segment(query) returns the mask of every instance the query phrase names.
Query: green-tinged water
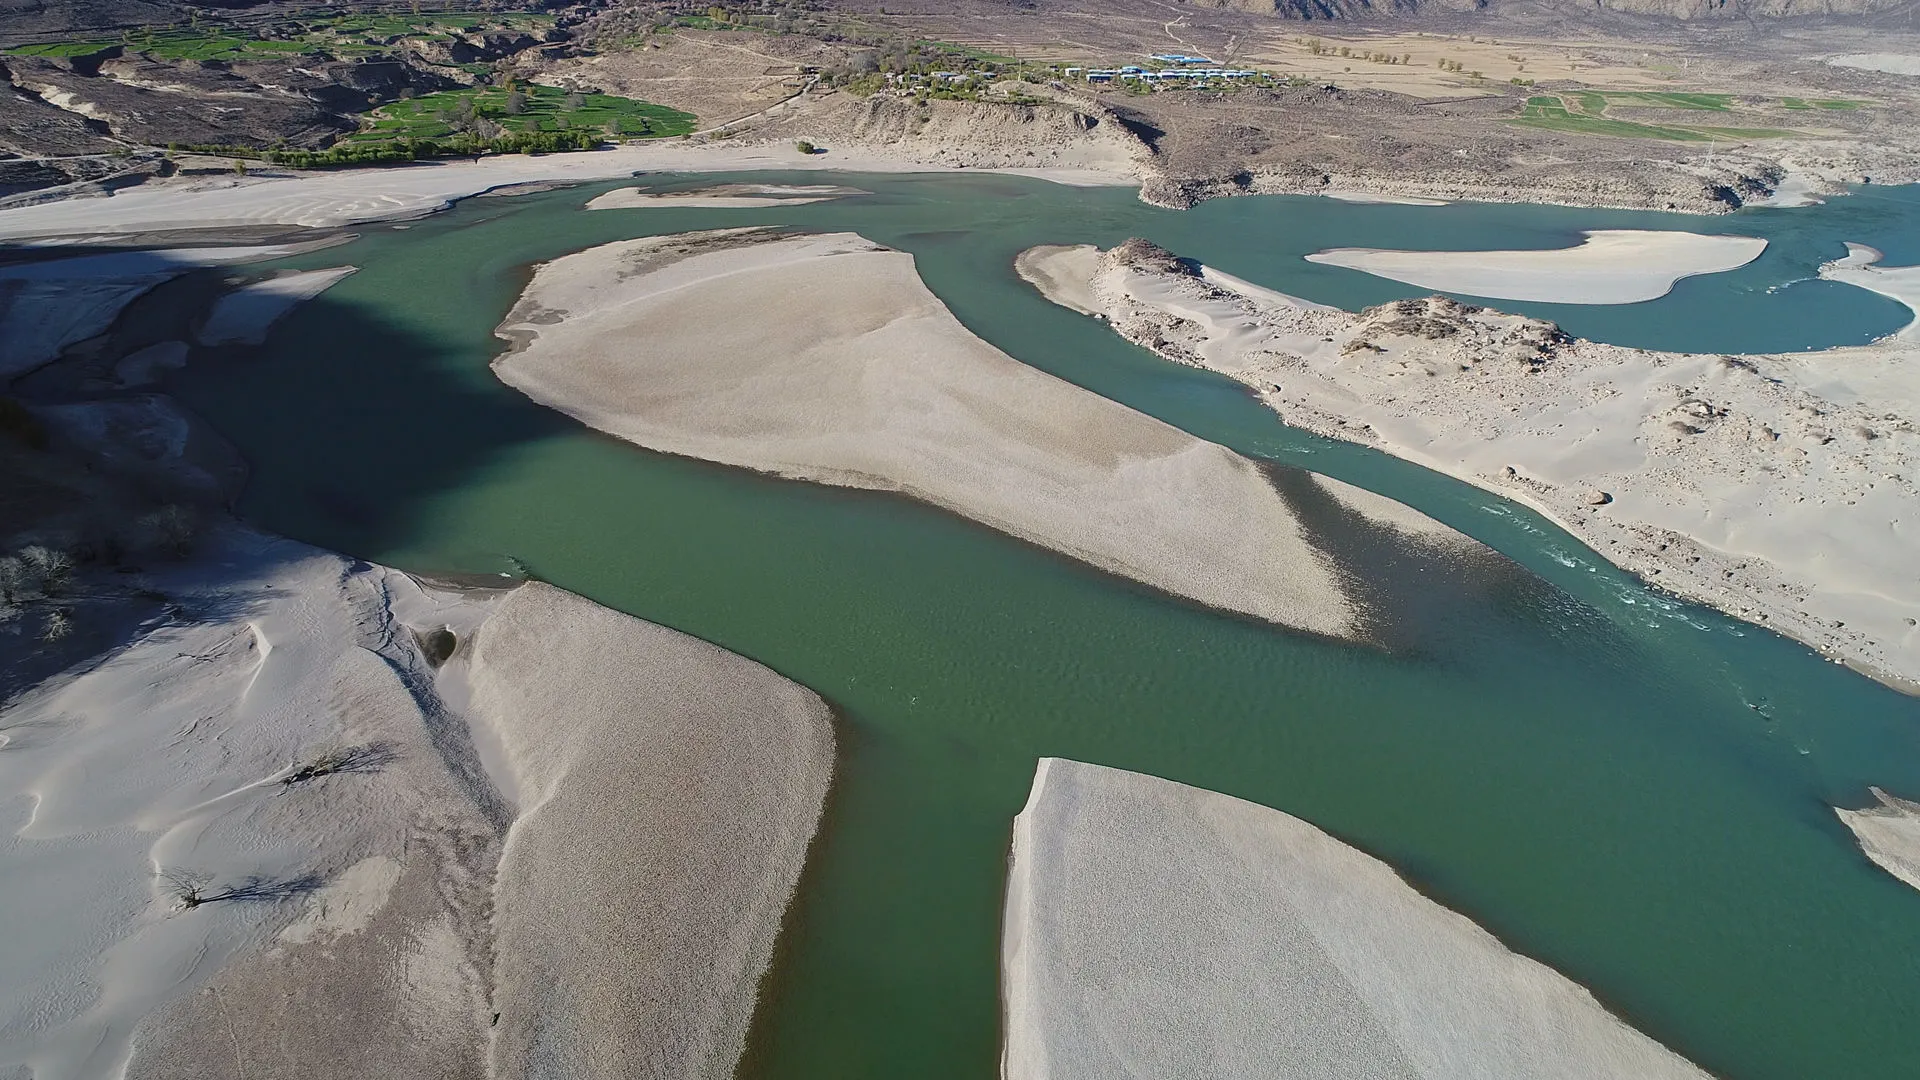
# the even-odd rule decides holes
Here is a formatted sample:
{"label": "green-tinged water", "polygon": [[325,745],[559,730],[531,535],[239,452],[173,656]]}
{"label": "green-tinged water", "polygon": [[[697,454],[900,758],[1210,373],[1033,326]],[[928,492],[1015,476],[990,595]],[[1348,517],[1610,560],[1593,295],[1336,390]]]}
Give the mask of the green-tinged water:
{"label": "green-tinged water", "polygon": [[[1013,253],[1037,242],[1113,242],[1136,233],[1260,283],[1351,307],[1418,291],[1297,259],[1320,246],[1493,247],[1566,245],[1584,227],[1658,227],[1765,234],[1775,246],[1753,267],[1684,283],[1670,299],[1622,308],[1526,308],[1601,340],[1722,351],[1863,341],[1901,325],[1906,312],[1876,295],[1805,279],[1847,239],[1885,248],[1894,264],[1920,257],[1920,195],[1878,191],[1816,207],[1709,219],[1526,207],[1379,207],[1299,199],[1224,199],[1181,214],[1141,206],[1128,190],[1075,190],[1012,177],[841,177],[874,196],[766,211],[579,210],[594,188],[469,202],[446,214],[295,261],[364,268],[285,321],[262,354],[195,361],[174,383],[181,396],[236,442],[255,469],[243,512],[267,529],[424,572],[526,570],[595,600],[719,643],[818,690],[842,715],[839,778],[752,1037],[748,1078],[988,1078],[996,1074],[998,920],[1009,831],[1040,755],[1064,755],[1224,791],[1296,814],[1393,863],[1430,894],[1583,983],[1649,1033],[1729,1078],[1907,1076],[1920,1060],[1920,895],[1867,864],[1827,806],[1862,803],[1867,783],[1920,794],[1920,706],[1777,637],[1651,593],[1524,509],[1393,459],[1287,429],[1232,382],[1158,361],[1093,321],[1043,302],[1010,272]],[[786,482],[647,452],[588,432],[496,383],[486,366],[501,344],[490,336],[534,262],[615,238],[746,223],[852,230],[914,253],[925,280],[971,328],[1018,358],[1237,449],[1325,472],[1405,501],[1482,539],[1517,562],[1386,554],[1374,588],[1402,617],[1388,650],[1330,643],[1184,605],[902,498]]]}

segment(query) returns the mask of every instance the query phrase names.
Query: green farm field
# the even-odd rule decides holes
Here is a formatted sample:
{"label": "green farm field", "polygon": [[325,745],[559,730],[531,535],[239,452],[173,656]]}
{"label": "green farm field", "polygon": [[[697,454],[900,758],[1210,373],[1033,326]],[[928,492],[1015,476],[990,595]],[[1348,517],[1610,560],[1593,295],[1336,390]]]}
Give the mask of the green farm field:
{"label": "green farm field", "polygon": [[547,132],[586,129],[623,137],[658,138],[690,134],[698,123],[693,115],[652,103],[604,94],[579,94],[578,106],[570,105],[567,92],[551,87],[523,84],[516,89],[525,96],[523,112],[509,113],[511,90],[489,87],[447,91],[390,103],[369,114],[370,125],[350,138],[354,140],[434,139],[454,134],[456,120],[470,101],[475,116],[495,123],[508,132]]}
{"label": "green farm field", "polygon": [[1587,91],[1558,95],[1542,95],[1528,98],[1519,117],[1508,122],[1516,125],[1576,134],[1684,142],[1701,142],[1792,137],[1800,133],[1776,128],[1668,123],[1655,124],[1606,116],[1606,109],[1613,104],[1704,112],[1733,113],[1732,95]]}

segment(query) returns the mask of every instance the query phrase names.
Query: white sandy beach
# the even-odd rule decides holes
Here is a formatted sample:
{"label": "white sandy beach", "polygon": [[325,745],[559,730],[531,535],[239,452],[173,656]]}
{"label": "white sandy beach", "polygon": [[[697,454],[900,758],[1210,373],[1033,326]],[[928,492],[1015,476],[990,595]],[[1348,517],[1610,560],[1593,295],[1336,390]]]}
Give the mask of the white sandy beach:
{"label": "white sandy beach", "polygon": [[1878,788],[1872,788],[1871,793],[1879,804],[1863,809],[1834,808],[1837,816],[1855,835],[1863,853],[1873,862],[1907,885],[1920,889],[1920,803],[1896,797]]}
{"label": "white sandy beach", "polygon": [[1585,232],[1582,244],[1562,249],[1489,251],[1401,251],[1365,248],[1330,249],[1305,256],[1307,261],[1349,268],[1425,288],[1487,298],[1574,304],[1630,304],[1664,297],[1682,278],[1737,269],[1759,257],[1768,245],[1764,239],[1649,230],[1598,230]]}
{"label": "white sandy beach", "polygon": [[666,208],[746,209],[801,205],[869,193],[856,188],[834,185],[727,184],[687,191],[653,192],[636,187],[615,189],[597,196],[586,203],[587,210]]}
{"label": "white sandy beach", "polygon": [[1255,463],[1014,360],[972,335],[919,280],[911,257],[846,233],[797,237],[737,231],[615,242],[542,265],[498,332],[519,346],[494,365],[502,379],[545,404],[641,446],[818,482],[899,491],[1118,574],[1211,606],[1333,636],[1351,633],[1355,615],[1329,558],[1308,543],[1290,509]]}
{"label": "white sandy beach", "polygon": [[1049,757],[1040,761],[1029,800],[1015,822],[1003,941],[1006,1080],[1208,1077],[1212,1080],[1486,1080],[1662,1080],[1705,1080],[1706,1074],[1613,1016],[1586,990],[1546,966],[1511,951],[1475,923],[1421,896],[1389,866],[1278,810],[1141,774]]}
{"label": "white sandy beach", "polygon": [[1613,562],[1674,593],[1775,629],[1902,689],[1920,689],[1920,566],[1912,557],[1920,514],[1920,367],[1904,341],[1786,356],[1679,355],[1561,340],[1550,325],[1435,299],[1397,302],[1357,315],[1270,301],[1266,291],[1244,294],[1194,276],[1141,267],[1110,256],[1091,285],[1115,331],[1176,361],[1217,370],[1246,382],[1290,424],[1378,448],[1532,506]]}

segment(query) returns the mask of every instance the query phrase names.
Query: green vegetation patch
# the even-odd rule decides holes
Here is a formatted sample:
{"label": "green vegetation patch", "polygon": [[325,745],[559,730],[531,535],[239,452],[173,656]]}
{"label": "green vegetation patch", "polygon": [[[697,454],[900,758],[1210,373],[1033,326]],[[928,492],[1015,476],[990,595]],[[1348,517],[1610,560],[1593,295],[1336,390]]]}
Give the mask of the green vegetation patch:
{"label": "green vegetation patch", "polygon": [[4,50],[6,55],[49,57],[61,58],[90,55],[111,47],[117,43],[98,41],[64,41],[60,42],[39,43],[17,46]]}
{"label": "green vegetation patch", "polygon": [[697,120],[693,115],[661,105],[606,94],[573,94],[547,86],[521,85],[514,88],[482,87],[448,91],[390,103],[369,114],[370,126],[347,140],[364,142],[403,139],[438,139],[495,126],[508,133],[588,131],[623,137],[657,138],[684,135],[696,130]]}
{"label": "green vegetation patch", "polygon": [[1619,104],[1678,109],[1729,111],[1733,105],[1734,95],[1715,93],[1688,93],[1637,91],[1633,92],[1620,92],[1608,91],[1594,96],[1603,96],[1607,104]]}
{"label": "green vegetation patch", "polygon": [[1785,108],[1795,110],[1851,110],[1865,107],[1869,102],[1846,99],[1805,99],[1794,97],[1783,97],[1780,104]]}
{"label": "green vegetation patch", "polygon": [[1577,134],[1688,142],[1760,139],[1790,137],[1799,133],[1780,129],[1659,125],[1648,124],[1611,118],[1588,111],[1584,99],[1597,95],[1581,94],[1575,96],[1581,107],[1570,107],[1563,97],[1536,96],[1528,99],[1519,118],[1509,121],[1517,125]]}

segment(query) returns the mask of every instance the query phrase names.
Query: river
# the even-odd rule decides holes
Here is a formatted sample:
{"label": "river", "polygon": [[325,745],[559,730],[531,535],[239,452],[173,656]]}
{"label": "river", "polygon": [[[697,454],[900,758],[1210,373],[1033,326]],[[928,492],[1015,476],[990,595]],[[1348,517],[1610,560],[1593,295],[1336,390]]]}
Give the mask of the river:
{"label": "river", "polygon": [[[1567,246],[1588,228],[1674,228],[1768,236],[1769,252],[1742,270],[1686,280],[1663,300],[1613,309],[1500,303],[1618,344],[1728,352],[1865,342],[1904,323],[1905,309],[1869,292],[1807,279],[1848,240],[1883,248],[1892,264],[1920,261],[1920,190],[1875,188],[1824,205],[1708,218],[1526,206],[1375,206],[1285,196],[1218,200],[1181,213],[1144,206],[1124,189],[1076,189],[1005,176],[648,177],[682,188],[728,180],[849,184],[873,195],[771,210],[580,210],[604,185],[463,203],[451,211],[280,265],[363,267],[282,324],[264,350],[192,364],[170,386],[237,445],[254,468],[241,513],[264,528],[412,571],[533,574],[612,607],[718,642],[822,693],[840,715],[840,773],[756,1020],[744,1078],[990,1078],[998,1073],[998,922],[1010,828],[1040,755],[1060,755],[1164,776],[1289,811],[1390,862],[1424,891],[1585,985],[1637,1026],[1718,1074],[1745,1079],[1905,1074],[1920,1057],[1920,895],[1868,864],[1827,806],[1864,804],[1867,783],[1920,795],[1920,704],[1828,662],[1793,642],[1650,591],[1527,510],[1420,468],[1285,427],[1234,382],[1160,361],[1087,318],[1046,303],[1011,272],[1012,255],[1033,243],[1111,243],[1136,234],[1261,284],[1351,308],[1420,291],[1298,258],[1325,246],[1493,248]],[[1379,552],[1380,589],[1406,613],[1387,648],[1341,645],[1189,606],[903,498],[788,482],[644,451],[592,433],[497,384],[487,364],[503,345],[491,336],[535,262],[620,237],[759,223],[856,232],[913,253],[926,282],[970,328],[1016,357],[1240,451],[1329,474],[1404,501],[1483,540],[1512,560]]]}

